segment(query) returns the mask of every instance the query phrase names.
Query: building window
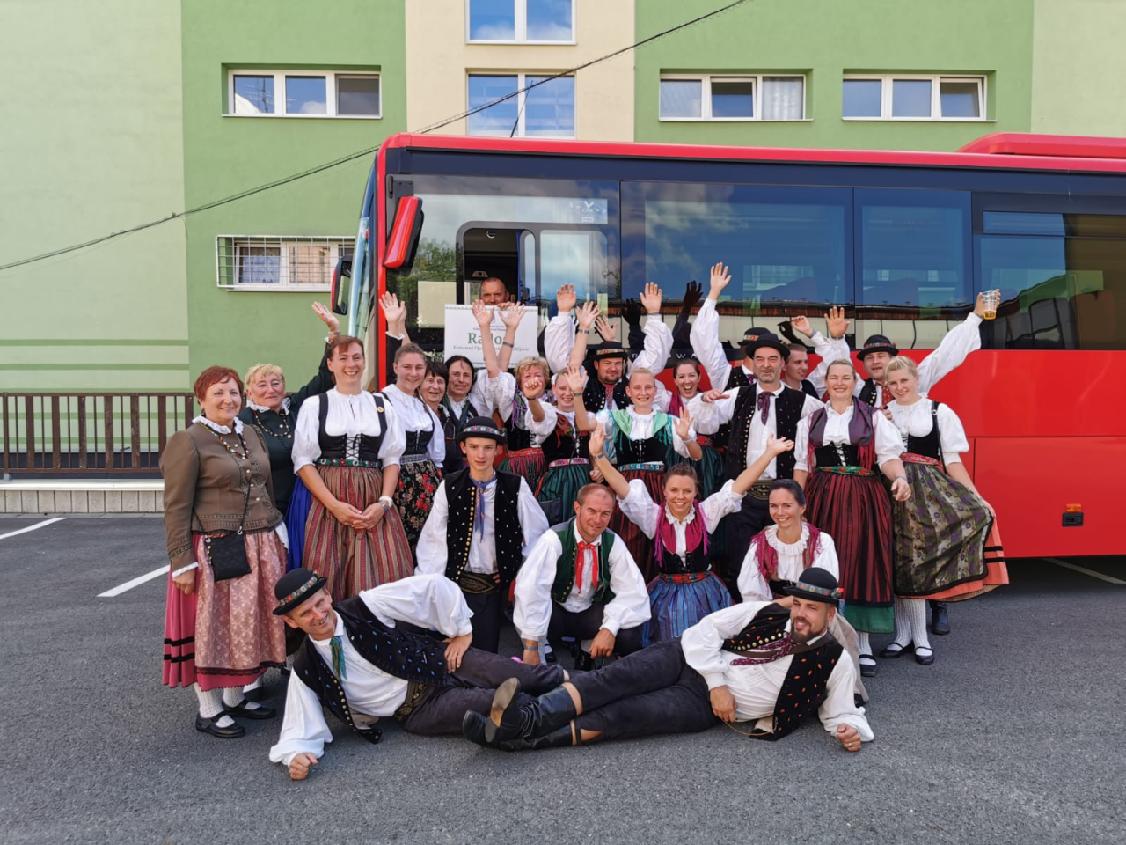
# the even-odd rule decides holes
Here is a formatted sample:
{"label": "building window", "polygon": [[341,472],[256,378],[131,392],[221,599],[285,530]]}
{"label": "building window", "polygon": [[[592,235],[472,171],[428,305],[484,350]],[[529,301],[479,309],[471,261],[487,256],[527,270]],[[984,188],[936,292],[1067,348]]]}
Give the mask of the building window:
{"label": "building window", "polygon": [[381,118],[380,74],[326,71],[245,71],[231,70],[229,76],[227,116],[242,116],[369,118]]}
{"label": "building window", "polygon": [[509,97],[468,116],[468,135],[574,138],[574,78],[569,76],[553,78],[544,75],[522,74],[493,75],[471,74],[468,79],[468,106],[471,111],[505,97]]}
{"label": "building window", "polygon": [[329,289],[333,271],[339,259],[351,257],[355,241],[345,237],[292,237],[224,235],[217,238],[217,285],[225,289],[319,291]]}
{"label": "building window", "polygon": [[670,121],[695,121],[804,120],[804,75],[760,75],[702,76],[673,75],[663,76],[660,81],[660,119]]}
{"label": "building window", "polygon": [[574,0],[467,0],[467,38],[468,42],[503,43],[574,43]]}
{"label": "building window", "polygon": [[975,77],[888,75],[884,76],[850,76],[843,79],[842,98],[842,116],[846,119],[875,120],[985,120],[985,77]]}

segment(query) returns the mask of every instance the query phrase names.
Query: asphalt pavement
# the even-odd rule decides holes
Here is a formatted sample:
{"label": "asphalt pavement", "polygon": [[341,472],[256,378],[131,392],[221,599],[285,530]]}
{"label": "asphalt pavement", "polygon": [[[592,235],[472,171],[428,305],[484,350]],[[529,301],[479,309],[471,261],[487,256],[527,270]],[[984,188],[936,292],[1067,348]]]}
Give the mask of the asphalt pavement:
{"label": "asphalt pavement", "polygon": [[[266,758],[281,721],[248,722],[246,738],[216,741],[193,730],[194,695],[160,686],[165,580],[158,576],[106,598],[103,594],[164,565],[162,522],[153,518],[68,518],[26,533],[12,534],[43,520],[0,518],[0,561],[0,843],[368,842],[372,843],[765,842],[1126,842],[1122,632],[1126,618],[1126,587],[1041,560],[1011,562],[1012,585],[980,599],[951,607],[952,635],[934,639],[937,663],[923,668],[908,658],[881,662],[879,677],[868,682],[875,742],[850,756],[814,723],[775,743],[749,740],[720,725],[707,732],[517,755],[487,751],[457,738],[424,739],[387,724],[382,743],[373,747],[330,719],[337,738],[308,781],[296,784]],[[1092,571],[1126,581],[1126,560],[1076,561]],[[271,671],[267,682],[279,708],[285,692],[282,676]]]}

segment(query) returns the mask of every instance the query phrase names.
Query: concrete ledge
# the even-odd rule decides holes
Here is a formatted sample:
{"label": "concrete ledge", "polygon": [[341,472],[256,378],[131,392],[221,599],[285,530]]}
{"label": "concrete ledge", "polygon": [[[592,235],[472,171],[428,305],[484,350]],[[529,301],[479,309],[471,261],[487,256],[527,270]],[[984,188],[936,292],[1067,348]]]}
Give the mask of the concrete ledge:
{"label": "concrete ledge", "polygon": [[88,514],[109,513],[118,514],[163,512],[163,480],[61,480],[46,479],[0,482],[0,514]]}

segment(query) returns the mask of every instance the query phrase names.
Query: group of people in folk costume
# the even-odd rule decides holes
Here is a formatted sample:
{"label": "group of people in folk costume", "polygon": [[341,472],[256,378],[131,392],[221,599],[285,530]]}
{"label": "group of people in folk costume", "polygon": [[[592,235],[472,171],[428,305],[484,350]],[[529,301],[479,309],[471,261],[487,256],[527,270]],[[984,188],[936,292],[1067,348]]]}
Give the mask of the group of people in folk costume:
{"label": "group of people in folk costume", "polygon": [[[927,389],[979,347],[980,305],[918,366],[878,334],[857,351],[867,379],[853,367],[843,309],[829,311],[826,338],[803,316],[790,321],[822,359],[815,371],[786,364],[807,349],[759,328],[749,330],[733,361],[720,343],[717,301],[731,279],[726,266],[714,265],[708,294],[687,332],[687,299],[681,323],[693,355],[670,359],[675,337],[661,317],[662,290],[649,283],[639,297],[646,316],[624,348],[606,317],[564,285],[543,335],[544,356],[510,362],[522,311],[498,279],[487,280],[472,311],[482,329],[482,371],[462,356],[435,362],[407,337],[405,308],[392,293],[382,297],[394,381],[378,393],[363,389],[365,351],[359,339],[340,335],[334,316],[314,306],[331,331],[317,376],[298,393],[287,393],[280,368],[259,364],[242,381],[234,370],[212,366],[195,383],[202,414],[169,442],[163,460],[170,573],[165,645],[165,683],[195,687],[200,705],[196,728],[219,737],[241,736],[238,718],[270,718],[256,687],[269,666],[292,665],[282,736],[270,756],[304,778],[331,738],[321,705],[373,742],[379,738],[370,721],[390,715],[418,734],[458,732],[483,745],[515,749],[706,727],[717,719],[757,722],[757,733],[776,739],[797,725],[785,712],[815,713],[849,751],[870,738],[859,677],[876,674],[870,633],[895,635],[880,655],[933,663],[925,602],[967,599],[1006,581],[994,516],[960,461],[969,444],[955,411],[926,397]],[[248,574],[220,573],[212,545],[236,529],[244,538]],[[509,606],[523,649],[519,662],[496,657]],[[797,691],[786,675],[793,662],[809,663],[814,686]],[[506,331],[498,350],[490,330],[495,309]],[[576,657],[570,673],[557,662],[568,647]],[[940,604],[931,625],[938,634],[946,624]],[[670,367],[672,391],[657,376]],[[713,387],[701,392],[701,369]]]}

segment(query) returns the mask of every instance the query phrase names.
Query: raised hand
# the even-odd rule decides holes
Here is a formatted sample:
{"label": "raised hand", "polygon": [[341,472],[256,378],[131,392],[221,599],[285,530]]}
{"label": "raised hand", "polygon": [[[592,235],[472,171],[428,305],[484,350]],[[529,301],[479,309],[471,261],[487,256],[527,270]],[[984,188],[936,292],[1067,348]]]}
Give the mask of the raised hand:
{"label": "raised hand", "polygon": [[572,365],[567,368],[565,372],[566,374],[565,379],[567,384],[576,395],[581,395],[585,385],[585,374],[582,368],[577,365]]}
{"label": "raised hand", "polygon": [[712,266],[710,273],[710,288],[709,297],[713,299],[717,299],[725,288],[730,284],[731,280],[729,269],[723,262],[718,262]]}
{"label": "raised hand", "polygon": [[[340,322],[336,315],[329,309],[319,302],[314,302],[311,307],[316,316],[328,327],[330,335],[335,335],[339,333]],[[402,312],[405,319],[405,306],[399,306]],[[394,293],[389,296],[395,297]]]}
{"label": "raised hand", "polygon": [[574,309],[576,302],[576,294],[574,286],[570,284],[564,284],[558,289],[556,298],[558,309],[560,313],[568,313]]}
{"label": "raised hand", "polygon": [[623,318],[630,326],[639,326],[641,318],[641,310],[637,301],[632,299],[628,299],[623,302],[622,311]]}
{"label": "raised hand", "polygon": [[675,427],[676,433],[681,440],[688,441],[692,422],[692,419],[686,407],[682,407],[676,420]]}
{"label": "raised hand", "polygon": [[690,311],[697,306],[702,298],[702,285],[694,280],[687,283],[683,297],[682,309]]}
{"label": "raised hand", "polygon": [[766,451],[773,455],[777,455],[786,452],[792,451],[794,447],[794,441],[789,439],[777,437],[773,435],[768,435],[766,446]]}
{"label": "raised hand", "polygon": [[478,299],[471,304],[472,313],[482,331],[488,331],[492,321],[492,314],[490,310],[490,306],[485,305],[482,300]]}
{"label": "raised hand", "polygon": [[588,301],[578,308],[577,315],[578,326],[583,332],[587,331],[594,326],[595,322],[599,315],[597,304],[592,301]]}
{"label": "raised hand", "polygon": [[405,303],[401,302],[396,294],[388,291],[383,294],[380,298],[380,305],[382,309],[389,328],[398,326],[405,327],[406,315],[406,308]]}
{"label": "raised hand", "polygon": [[838,339],[845,336],[849,328],[850,322],[845,316],[845,308],[838,306],[830,308],[828,313],[825,316],[828,331],[831,338]]}
{"label": "raised hand", "polygon": [[790,322],[793,329],[799,333],[807,337],[811,337],[813,333],[812,326],[807,316],[801,316],[793,317]]}
{"label": "raised hand", "polygon": [[652,315],[660,313],[663,298],[663,294],[660,287],[656,284],[650,282],[645,285],[640,297],[640,302],[648,314]]}
{"label": "raised hand", "polygon": [[599,315],[595,323],[596,330],[604,341],[616,341],[618,337],[618,330],[616,324],[611,324],[605,316]]}
{"label": "raised hand", "polygon": [[589,452],[592,459],[596,459],[604,455],[605,441],[605,435],[604,428],[601,424],[596,424],[590,435]]}
{"label": "raised hand", "polygon": [[499,315],[502,322],[507,328],[516,329],[519,325],[525,313],[521,304],[509,302],[498,307]]}

